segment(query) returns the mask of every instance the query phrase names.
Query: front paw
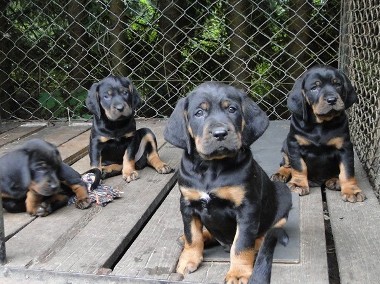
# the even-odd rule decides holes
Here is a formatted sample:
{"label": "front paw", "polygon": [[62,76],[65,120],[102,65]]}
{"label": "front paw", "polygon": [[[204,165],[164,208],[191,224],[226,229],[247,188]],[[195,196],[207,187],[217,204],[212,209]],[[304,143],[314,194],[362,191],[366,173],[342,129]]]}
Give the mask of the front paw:
{"label": "front paw", "polygon": [[269,178],[273,181],[276,181],[286,183],[288,181],[289,177],[290,176],[283,175],[279,172],[278,172],[274,174]]}
{"label": "front paw", "polygon": [[48,215],[53,211],[51,206],[50,204],[46,202],[42,202],[37,208],[32,209],[32,213],[28,212],[32,215],[35,216],[44,217]]}
{"label": "front paw", "polygon": [[136,171],[128,172],[124,172],[124,170],[122,175],[124,180],[129,183],[130,182],[135,180],[138,179],[138,172]]}
{"label": "front paw", "polygon": [[80,209],[84,210],[82,209],[86,209],[90,207],[91,207],[91,203],[90,198],[84,198],[86,199],[79,200],[78,199],[75,203],[76,208]]}
{"label": "front paw", "polygon": [[163,163],[161,166],[156,168],[156,171],[161,174],[167,174],[172,172],[174,170],[168,165]]}
{"label": "front paw", "polygon": [[228,284],[236,284],[234,283],[244,284],[248,283],[249,277],[251,276],[252,272],[252,268],[246,267],[246,265],[243,265],[238,268],[234,269],[230,269],[227,274],[225,278],[225,283]]}
{"label": "front paw", "polygon": [[290,182],[287,184],[289,188],[292,192],[295,192],[299,194],[300,196],[307,195],[310,193],[310,188],[307,186],[300,186],[294,183]]}
{"label": "front paw", "polygon": [[346,202],[350,202],[352,203],[359,202],[363,202],[366,198],[366,196],[365,195],[357,185],[353,185],[348,189],[344,187],[343,187],[341,192],[342,200]]}
{"label": "front paw", "polygon": [[177,267],[176,272],[185,275],[185,274],[194,272],[198,267],[202,261],[203,259],[203,255],[194,250],[184,249],[181,254]]}

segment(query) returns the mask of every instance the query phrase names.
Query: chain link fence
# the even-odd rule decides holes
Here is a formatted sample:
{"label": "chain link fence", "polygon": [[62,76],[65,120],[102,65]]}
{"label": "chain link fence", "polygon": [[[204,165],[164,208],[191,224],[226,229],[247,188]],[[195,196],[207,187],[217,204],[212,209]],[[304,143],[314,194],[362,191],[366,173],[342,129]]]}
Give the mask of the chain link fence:
{"label": "chain link fence", "polygon": [[1,35],[0,66],[1,118],[26,120],[43,119],[48,120],[89,117],[83,102],[86,96],[86,90],[95,82],[110,74],[129,76],[141,93],[144,103],[138,111],[140,117],[164,117],[169,115],[178,99],[199,83],[208,80],[218,80],[238,85],[249,92],[272,119],[285,119],[289,117],[286,107],[286,96],[294,81],[306,68],[317,63],[323,63],[337,66],[338,60],[340,9],[340,0],[199,0],[195,1],[155,0],[51,0],[47,1],[39,0],[0,0],[0,23]]}
{"label": "chain link fence", "polygon": [[170,115],[178,98],[183,96],[196,85],[207,80],[218,80],[234,84],[247,91],[272,119],[287,119],[290,115],[286,107],[286,97],[296,78],[307,68],[316,64],[327,64],[344,69],[355,84],[360,100],[351,110],[351,127],[356,149],[378,193],[380,189],[379,163],[380,149],[379,91],[380,7],[378,0],[200,0],[193,1],[157,0],[33,0],[0,0],[0,118],[23,120],[53,120],[86,119],[90,117],[83,103],[91,84],[111,74],[130,77],[141,94],[144,102],[137,112],[140,117],[165,117]]}
{"label": "chain link fence", "polygon": [[350,126],[356,151],[370,178],[379,199],[380,192],[380,102],[379,98],[380,90],[380,2],[377,0],[350,0],[348,1],[343,1],[342,35],[340,61],[340,66],[353,81],[357,92],[359,96],[359,103],[354,105],[350,112]]}

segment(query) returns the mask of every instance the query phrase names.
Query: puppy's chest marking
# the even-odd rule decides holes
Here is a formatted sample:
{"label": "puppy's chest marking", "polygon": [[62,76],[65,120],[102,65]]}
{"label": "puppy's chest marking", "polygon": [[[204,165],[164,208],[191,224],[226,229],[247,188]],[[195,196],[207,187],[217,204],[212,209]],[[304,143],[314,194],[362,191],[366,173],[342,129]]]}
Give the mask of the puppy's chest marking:
{"label": "puppy's chest marking", "polygon": [[127,133],[124,135],[120,137],[111,137],[101,136],[100,135],[99,140],[101,143],[105,143],[111,140],[113,140],[119,142],[123,139],[126,139],[134,136],[135,132],[133,131],[128,133]]}
{"label": "puppy's chest marking", "polygon": [[317,147],[326,146],[331,146],[337,149],[341,149],[342,148],[344,143],[344,139],[341,137],[335,137],[328,140],[326,139],[321,139],[324,137],[319,135],[312,138],[314,139],[310,140],[303,136],[297,134],[296,133],[295,138],[300,146],[313,146]]}
{"label": "puppy's chest marking", "polygon": [[244,187],[240,186],[225,186],[209,190],[208,192],[199,189],[189,188],[181,186],[180,190],[185,200],[190,202],[195,201],[199,201],[206,205],[213,199],[221,199],[229,201],[235,206],[237,207],[242,204],[245,197],[245,191]]}

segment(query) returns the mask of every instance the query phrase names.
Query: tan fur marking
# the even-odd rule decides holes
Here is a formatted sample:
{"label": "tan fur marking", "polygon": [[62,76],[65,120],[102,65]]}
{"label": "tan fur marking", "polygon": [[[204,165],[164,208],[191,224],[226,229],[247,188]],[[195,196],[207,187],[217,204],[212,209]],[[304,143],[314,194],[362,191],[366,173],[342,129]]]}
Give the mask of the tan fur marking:
{"label": "tan fur marking", "polygon": [[327,145],[332,146],[333,146],[338,149],[341,149],[343,146],[344,141],[342,137],[337,137],[330,139],[327,143]]}
{"label": "tan fur marking", "polygon": [[302,136],[296,134],[295,137],[299,145],[304,146],[310,145],[312,143],[309,140]]}
{"label": "tan fur marking", "polygon": [[135,131],[131,131],[133,132],[130,132],[124,135],[125,138],[129,138],[134,136],[135,135]]}
{"label": "tan fur marking", "polygon": [[210,107],[209,103],[207,102],[203,102],[202,104],[201,102],[200,108],[204,110],[208,110]]}
{"label": "tan fur marking", "polygon": [[275,228],[281,228],[286,224],[287,220],[286,218],[283,218],[279,220],[279,221],[272,226]]}
{"label": "tan fur marking", "polygon": [[87,198],[88,198],[88,193],[87,188],[83,186],[78,184],[76,184],[69,186],[71,189],[75,194],[78,200],[83,200]]}
{"label": "tan fur marking", "polygon": [[231,247],[230,256],[230,268],[226,276],[225,281],[227,283],[247,283],[248,280],[253,270],[253,265],[255,258],[255,247],[256,243],[251,245],[253,246],[242,251],[238,253],[236,251],[236,243],[239,236],[239,225],[238,225],[233,243]]}
{"label": "tan fur marking", "polygon": [[37,212],[38,207],[42,201],[42,199],[43,197],[32,190],[29,190],[27,193],[25,204],[26,204],[26,212],[32,215],[35,215]]}
{"label": "tan fur marking", "polygon": [[221,107],[224,109],[228,108],[230,105],[231,104],[230,101],[226,100],[225,100],[221,102]]}
{"label": "tan fur marking", "polygon": [[347,176],[345,167],[343,163],[340,163],[339,167],[340,169],[339,180],[341,188],[341,193],[344,194],[351,195],[349,196],[354,195],[360,192],[361,192],[361,190],[358,186],[357,181],[355,177],[349,177]]}
{"label": "tan fur marking", "polygon": [[184,274],[195,271],[203,259],[204,242],[203,239],[203,231],[202,233],[203,225],[198,217],[193,217],[190,225],[191,235],[191,241],[184,238],[185,240],[184,248],[180,256],[177,267],[177,273]]}
{"label": "tan fur marking", "polygon": [[101,136],[100,135],[99,140],[100,142],[104,143],[110,140],[110,138],[109,137]]}
{"label": "tan fur marking", "polygon": [[126,150],[125,153],[123,157],[123,163],[122,168],[123,174],[131,174],[134,170],[135,172],[135,161],[134,159],[130,160],[128,158],[128,154]]}
{"label": "tan fur marking", "polygon": [[101,167],[102,171],[109,173],[113,171],[121,171],[122,169],[122,165],[118,164],[109,164],[111,165],[106,165]]}
{"label": "tan fur marking", "polygon": [[219,198],[231,201],[236,207],[240,206],[243,202],[245,195],[245,191],[244,187],[240,186],[225,186],[227,187],[222,187],[211,191],[212,193],[213,194]]}
{"label": "tan fur marking", "polygon": [[199,190],[191,188],[181,187],[180,186],[180,190],[182,194],[185,199],[185,200],[190,201],[197,201],[201,199],[202,198],[202,194],[203,192]]}

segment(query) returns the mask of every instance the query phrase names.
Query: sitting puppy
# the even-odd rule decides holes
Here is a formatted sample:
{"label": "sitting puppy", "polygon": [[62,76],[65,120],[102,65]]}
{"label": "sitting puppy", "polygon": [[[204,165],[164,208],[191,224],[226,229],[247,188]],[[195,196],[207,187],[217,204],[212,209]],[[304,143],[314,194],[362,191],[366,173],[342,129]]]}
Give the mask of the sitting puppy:
{"label": "sitting puppy", "polygon": [[103,172],[103,178],[122,173],[123,178],[128,182],[138,178],[138,174],[136,170],[148,165],[152,166],[157,172],[162,174],[172,172],[172,168],[160,160],[157,150],[157,146],[156,137],[150,129],[144,128],[136,130],[136,123],[134,117],[134,112],[140,101],[139,94],[128,78],[110,76],[102,80],[98,83],[93,84],[88,93],[86,104],[87,108],[94,114],[91,132],[89,153],[91,166],[95,168],[100,168]]}
{"label": "sitting puppy", "polygon": [[232,86],[215,82],[206,82],[197,87],[184,98],[180,99],[168,121],[164,134],[168,142],[184,150],[179,173],[178,182],[181,195],[180,206],[184,227],[184,247],[177,266],[177,272],[183,274],[195,271],[203,259],[204,243],[214,239],[224,246],[230,248],[230,269],[225,278],[227,283],[246,283],[252,273],[255,253],[258,249],[265,234],[271,227],[283,225],[286,221],[291,205],[291,192],[284,183],[273,183],[253,158],[249,147],[267,128],[269,121],[267,116],[255,103],[239,90]]}
{"label": "sitting puppy", "polygon": [[354,159],[353,146],[350,140],[348,121],[345,110],[357,101],[357,96],[351,83],[344,73],[332,67],[326,66],[317,66],[308,70],[297,79],[288,97],[288,107],[292,113],[289,134],[284,142],[282,150],[284,158],[277,173],[272,176],[272,180],[287,182],[291,190],[297,192],[301,195],[309,194],[309,181],[312,186],[321,185],[333,190],[341,190],[342,200],[351,202],[364,201],[366,197],[358,186],[354,174]]}
{"label": "sitting puppy", "polygon": [[63,162],[57,149],[54,145],[39,139],[32,139],[17,149],[11,152],[6,154],[0,158],[0,187],[2,198],[3,207],[9,212],[27,212],[32,215],[39,216],[46,216],[55,210],[67,204],[68,199],[70,195],[76,194],[77,200],[75,204],[77,208],[84,209],[91,206],[86,185],[82,180],[80,174]]}

